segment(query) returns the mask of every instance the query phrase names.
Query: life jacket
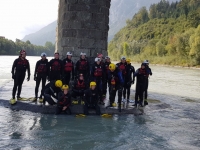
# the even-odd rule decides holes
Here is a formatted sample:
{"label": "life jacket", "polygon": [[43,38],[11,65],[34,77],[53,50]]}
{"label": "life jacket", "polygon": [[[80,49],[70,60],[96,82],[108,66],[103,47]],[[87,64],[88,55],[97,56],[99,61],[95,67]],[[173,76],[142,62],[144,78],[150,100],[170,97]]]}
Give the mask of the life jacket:
{"label": "life jacket", "polygon": [[61,69],[61,65],[59,60],[54,60],[53,65],[52,63],[51,70],[54,71],[60,71]]}
{"label": "life jacket", "polygon": [[47,71],[47,64],[45,63],[40,63],[37,69],[37,72],[40,73],[46,73]]}
{"label": "life jacket", "polygon": [[124,63],[119,63],[119,68],[122,72],[123,75],[126,75],[126,64]]}
{"label": "life jacket", "polygon": [[68,101],[68,96],[63,94],[62,99],[63,100],[58,102],[60,103],[58,104],[63,105]]}
{"label": "life jacket", "polygon": [[82,81],[82,83],[78,80],[77,84],[76,85],[76,89],[85,89],[86,86],[84,81]]}
{"label": "life jacket", "polygon": [[64,68],[65,71],[67,72],[71,72],[73,68],[73,65],[72,61],[68,62],[70,61],[66,61]]}
{"label": "life jacket", "polygon": [[95,66],[94,75],[96,77],[102,77],[102,73],[103,75],[102,71],[103,73],[102,66]]}
{"label": "life jacket", "polygon": [[82,71],[86,71],[88,68],[87,67],[88,63],[87,60],[80,60],[79,63],[79,68],[78,69]]}
{"label": "life jacket", "polygon": [[16,65],[16,70],[25,71],[26,71],[26,70],[28,67],[28,60],[26,59],[23,60],[19,58],[19,59]]}
{"label": "life jacket", "polygon": [[139,72],[139,74],[146,76],[147,74],[146,73],[146,69],[141,69],[140,67]]}

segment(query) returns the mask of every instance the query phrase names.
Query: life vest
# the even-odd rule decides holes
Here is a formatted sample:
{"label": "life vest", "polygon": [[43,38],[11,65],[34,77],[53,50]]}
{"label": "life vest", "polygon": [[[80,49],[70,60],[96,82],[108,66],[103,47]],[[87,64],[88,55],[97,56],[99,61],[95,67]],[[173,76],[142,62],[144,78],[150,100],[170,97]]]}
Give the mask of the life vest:
{"label": "life vest", "polygon": [[146,76],[147,74],[146,73],[146,69],[141,69],[140,67],[139,72],[139,74]]}
{"label": "life vest", "polygon": [[28,67],[28,60],[24,59],[25,60],[19,59],[16,65],[16,70],[25,71],[26,71],[26,70]]}
{"label": "life vest", "polygon": [[62,99],[64,101],[59,101],[60,106],[61,105],[65,104],[66,101],[67,103],[68,97],[68,96],[63,94]]}
{"label": "life vest", "polygon": [[60,71],[61,69],[61,65],[59,61],[60,60],[55,60],[52,65],[51,68],[52,71]]}
{"label": "life vest", "polygon": [[77,84],[76,85],[76,89],[83,89],[87,86],[85,86],[85,82],[83,80],[82,83],[78,80]]}
{"label": "life vest", "polygon": [[120,63],[119,66],[120,71],[121,70],[123,75],[126,75],[126,64]]}
{"label": "life vest", "polygon": [[46,64],[40,63],[40,64],[37,69],[37,72],[40,73],[46,73],[47,72],[47,68]]}
{"label": "life vest", "polygon": [[87,60],[80,60],[79,63],[79,70],[84,71],[86,71],[88,69],[87,66],[88,63]]}
{"label": "life vest", "polygon": [[64,67],[64,68],[66,72],[71,72],[73,68],[73,64],[72,61],[68,62],[67,60]]}
{"label": "life vest", "polygon": [[94,76],[97,77],[102,77],[102,76],[103,72],[102,74],[103,71],[101,66],[97,67],[99,66],[95,66]]}

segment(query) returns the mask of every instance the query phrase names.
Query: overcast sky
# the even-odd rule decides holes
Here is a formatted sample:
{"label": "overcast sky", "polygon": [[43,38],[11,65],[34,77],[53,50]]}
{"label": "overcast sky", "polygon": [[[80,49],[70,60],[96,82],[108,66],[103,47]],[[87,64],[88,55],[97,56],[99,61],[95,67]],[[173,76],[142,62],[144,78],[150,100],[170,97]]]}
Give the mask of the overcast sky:
{"label": "overcast sky", "polygon": [[16,38],[21,39],[26,35],[37,31],[43,27],[56,20],[57,19],[58,9],[58,0],[0,0],[0,36],[4,36],[9,39],[15,41]]}

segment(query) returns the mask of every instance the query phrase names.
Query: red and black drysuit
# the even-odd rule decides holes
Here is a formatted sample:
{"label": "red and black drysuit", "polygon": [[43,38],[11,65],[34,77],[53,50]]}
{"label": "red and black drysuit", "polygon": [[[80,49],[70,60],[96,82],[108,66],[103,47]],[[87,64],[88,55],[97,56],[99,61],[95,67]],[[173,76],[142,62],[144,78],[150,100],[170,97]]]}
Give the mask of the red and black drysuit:
{"label": "red and black drysuit", "polygon": [[61,80],[62,70],[62,64],[63,64],[61,60],[59,59],[52,59],[49,63],[50,70],[49,75],[49,79],[50,81],[57,80]]}
{"label": "red and black drysuit", "polygon": [[22,85],[26,74],[26,70],[27,70],[28,76],[27,80],[29,81],[30,79],[30,65],[28,60],[24,58],[23,60],[20,56],[19,58],[16,59],[13,64],[11,74],[12,72],[12,77],[14,80],[14,85],[13,89],[12,94],[13,99],[15,99],[16,90],[18,89],[17,96],[17,98],[20,98],[21,91],[22,89]]}
{"label": "red and black drysuit", "polygon": [[95,81],[96,83],[96,88],[98,92],[98,95],[99,101],[103,103],[102,92],[102,86],[103,88],[102,84],[105,79],[105,71],[104,66],[100,63],[99,65],[95,62],[92,67],[91,70],[91,81]]}
{"label": "red and black drysuit", "polygon": [[61,92],[61,88],[55,86],[55,84],[56,80],[52,81],[45,86],[44,91],[44,98],[43,103],[45,106],[46,101],[51,105],[57,104],[56,103],[51,97],[51,96],[56,99],[58,99],[58,93]]}
{"label": "red and black drysuit", "polygon": [[84,78],[84,81],[88,83],[89,81],[90,69],[90,65],[88,60],[86,59],[79,58],[81,59],[77,61],[75,67],[75,74],[78,79],[79,75],[79,74],[83,74]]}
{"label": "red and black drysuit", "polygon": [[65,107],[67,107],[64,111],[66,113],[72,114],[71,113],[70,107],[71,103],[71,95],[69,93],[65,94],[63,93],[65,92],[60,92],[58,95],[58,100],[56,109],[56,113],[57,115],[61,113],[63,110],[63,107],[67,106]]}
{"label": "red and black drysuit", "polygon": [[118,90],[118,103],[120,113],[121,111],[121,107],[122,93],[124,82],[123,75],[122,77],[122,73],[117,67],[114,72],[112,72],[109,70],[108,75],[108,79],[109,91],[109,95],[110,105],[111,107],[113,102],[114,103],[115,101],[116,93]]}
{"label": "red and black drysuit", "polygon": [[71,78],[71,74],[72,76],[72,80],[74,80],[74,64],[72,60],[67,58],[63,60],[63,83],[69,85],[70,80]]}
{"label": "red and black drysuit", "polygon": [[71,96],[75,98],[78,96],[80,96],[82,100],[84,94],[84,90],[85,91],[87,87],[85,81],[83,80],[77,79],[74,83],[73,88],[72,86],[72,91]]}
{"label": "red and black drysuit", "polygon": [[89,89],[85,91],[84,94],[84,103],[85,101],[84,108],[84,114],[87,115],[89,114],[89,109],[95,109],[97,115],[100,115],[101,114],[100,107],[98,105],[98,93],[97,89],[91,90],[93,89]]}
{"label": "red and black drysuit", "polygon": [[35,94],[36,99],[38,96],[38,90],[41,80],[42,82],[42,87],[40,97],[41,99],[44,93],[44,89],[48,75],[49,75],[49,66],[48,59],[42,59],[38,61],[37,62],[35,67],[34,76],[34,80],[36,81]]}
{"label": "red and black drysuit", "polygon": [[[134,76],[138,77],[137,78],[136,82],[136,86],[135,101],[135,105],[140,104],[142,107],[143,105],[142,106],[143,101],[143,94],[145,90],[146,85],[146,81],[148,76],[146,68],[142,69],[143,68],[139,68],[134,74]],[[138,101],[138,97],[139,97],[140,101]]]}
{"label": "red and black drysuit", "polygon": [[134,77],[135,69],[131,64],[127,64],[126,69],[126,73],[125,78],[124,82],[125,80],[123,91],[123,98],[126,99],[126,93],[127,95],[127,100],[131,99],[130,98],[130,89],[132,84],[134,84],[134,79],[135,81]]}

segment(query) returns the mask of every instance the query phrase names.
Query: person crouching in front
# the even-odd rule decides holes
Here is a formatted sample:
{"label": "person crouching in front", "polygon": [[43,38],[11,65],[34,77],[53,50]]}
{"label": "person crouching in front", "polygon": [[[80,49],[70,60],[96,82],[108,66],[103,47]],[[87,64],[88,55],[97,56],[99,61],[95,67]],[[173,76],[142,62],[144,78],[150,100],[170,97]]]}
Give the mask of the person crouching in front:
{"label": "person crouching in front", "polygon": [[56,115],[60,114],[62,111],[66,113],[69,112],[67,113],[71,114],[71,111],[69,106],[71,105],[71,96],[68,91],[69,91],[69,86],[67,85],[63,85],[62,88],[62,92],[60,92],[58,96],[58,100],[56,110]]}
{"label": "person crouching in front", "polygon": [[87,110],[91,109],[95,109],[97,115],[100,115],[101,114],[100,109],[100,107],[98,105],[98,92],[96,88],[96,82],[90,82],[90,88],[84,92],[84,103],[85,101],[84,110],[84,114],[87,115],[89,114],[89,111]]}

